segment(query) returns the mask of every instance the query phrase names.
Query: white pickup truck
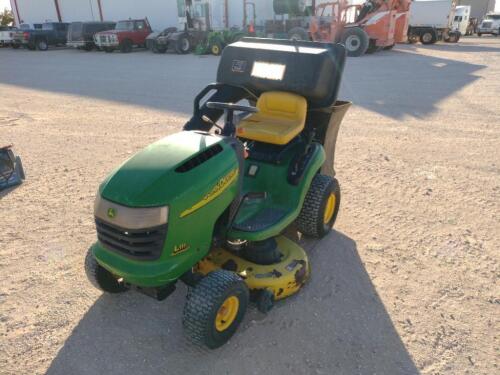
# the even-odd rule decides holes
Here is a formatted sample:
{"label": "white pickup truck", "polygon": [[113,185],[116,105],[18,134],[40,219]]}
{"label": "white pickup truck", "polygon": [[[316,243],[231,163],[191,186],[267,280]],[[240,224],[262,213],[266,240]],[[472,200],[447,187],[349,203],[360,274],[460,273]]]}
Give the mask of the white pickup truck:
{"label": "white pickup truck", "polygon": [[8,26],[0,26],[0,47],[9,46],[12,44],[13,37],[13,33],[18,29],[16,27]]}

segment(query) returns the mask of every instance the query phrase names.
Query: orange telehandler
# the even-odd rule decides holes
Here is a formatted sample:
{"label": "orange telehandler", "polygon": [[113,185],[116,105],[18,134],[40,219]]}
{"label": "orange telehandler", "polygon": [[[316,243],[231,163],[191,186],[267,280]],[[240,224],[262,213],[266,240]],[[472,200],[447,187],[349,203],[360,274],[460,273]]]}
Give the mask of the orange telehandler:
{"label": "orange telehandler", "polygon": [[301,40],[310,40],[326,42],[339,42],[344,44],[349,56],[360,56],[366,53],[371,53],[381,49],[391,49],[395,43],[405,42],[407,38],[409,15],[410,0],[369,0],[362,4],[349,4],[348,0],[338,0],[322,3],[316,6],[314,0],[312,5],[313,15],[305,27],[294,27],[288,33],[290,39]]}

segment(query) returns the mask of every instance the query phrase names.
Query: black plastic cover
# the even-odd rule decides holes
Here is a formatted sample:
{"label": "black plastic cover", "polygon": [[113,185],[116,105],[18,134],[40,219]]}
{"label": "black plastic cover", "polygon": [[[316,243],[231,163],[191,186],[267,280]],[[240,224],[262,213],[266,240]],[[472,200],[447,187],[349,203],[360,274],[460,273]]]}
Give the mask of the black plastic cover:
{"label": "black plastic cover", "polygon": [[218,70],[217,83],[235,86],[242,86],[257,95],[269,91],[285,91],[297,93],[307,99],[310,108],[321,108],[328,107],[334,104],[337,98],[346,57],[345,47],[339,44],[259,38],[245,38],[226,47],[223,52]]}

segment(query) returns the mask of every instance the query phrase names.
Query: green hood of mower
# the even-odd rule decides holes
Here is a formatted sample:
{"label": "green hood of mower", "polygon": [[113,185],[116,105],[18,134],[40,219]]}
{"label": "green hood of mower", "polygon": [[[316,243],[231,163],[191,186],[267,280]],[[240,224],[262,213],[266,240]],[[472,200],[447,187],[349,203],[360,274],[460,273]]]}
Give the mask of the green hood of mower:
{"label": "green hood of mower", "polygon": [[111,174],[102,184],[99,190],[102,197],[112,202],[131,207],[151,207],[167,205],[182,194],[196,186],[196,178],[192,175],[195,170],[185,173],[176,171],[176,169],[198,154],[220,142],[221,138],[213,135],[194,132],[180,132],[162,139],[141,151],[132,157]]}

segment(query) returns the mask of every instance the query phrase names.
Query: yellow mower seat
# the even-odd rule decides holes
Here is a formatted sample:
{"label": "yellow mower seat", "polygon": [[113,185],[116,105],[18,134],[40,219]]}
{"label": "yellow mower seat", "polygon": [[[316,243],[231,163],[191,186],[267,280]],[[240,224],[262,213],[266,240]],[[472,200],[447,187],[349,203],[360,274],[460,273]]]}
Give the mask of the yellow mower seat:
{"label": "yellow mower seat", "polygon": [[252,115],[241,121],[237,128],[237,136],[247,139],[268,143],[280,145],[284,145],[288,143],[304,129],[307,109],[307,102],[305,98],[295,94],[284,92],[275,91],[263,93],[259,98],[257,102],[257,107],[260,111]]}

